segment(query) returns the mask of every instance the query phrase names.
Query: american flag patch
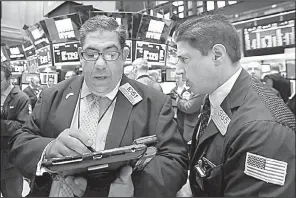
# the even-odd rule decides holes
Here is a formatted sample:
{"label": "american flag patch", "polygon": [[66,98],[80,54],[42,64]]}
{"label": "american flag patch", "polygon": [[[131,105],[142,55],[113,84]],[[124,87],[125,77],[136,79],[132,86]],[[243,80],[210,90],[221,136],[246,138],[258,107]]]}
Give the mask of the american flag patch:
{"label": "american flag patch", "polygon": [[245,167],[244,173],[247,175],[266,182],[283,186],[285,182],[287,167],[288,164],[285,162],[272,159],[268,158],[262,156],[247,152]]}

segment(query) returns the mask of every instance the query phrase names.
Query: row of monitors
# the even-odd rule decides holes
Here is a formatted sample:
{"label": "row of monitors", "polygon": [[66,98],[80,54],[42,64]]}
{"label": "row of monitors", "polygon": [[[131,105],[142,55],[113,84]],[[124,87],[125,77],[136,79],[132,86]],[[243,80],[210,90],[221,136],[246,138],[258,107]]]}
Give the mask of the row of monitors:
{"label": "row of monitors", "polygon": [[167,39],[170,34],[170,31],[174,23],[170,20],[161,19],[156,17],[134,13],[130,13],[98,12],[92,11],[86,16],[80,13],[71,14],[52,18],[45,19],[31,26],[25,26],[25,31],[35,48],[39,49],[51,43],[62,43],[75,41],[79,41],[79,31],[83,23],[90,17],[98,15],[106,15],[115,18],[118,23],[123,25],[126,29],[126,33],[127,39],[133,39],[144,40],[161,44],[165,44]]}
{"label": "row of monitors", "polygon": [[[98,15],[106,15],[110,17],[114,17],[118,23],[126,27],[126,31],[127,39],[144,41],[161,44],[165,44],[168,37],[173,35],[173,32],[178,23],[174,21],[162,19],[148,15],[145,15],[137,13],[128,13],[91,11],[91,12],[78,13],[45,19],[25,29],[31,41],[31,43],[37,50],[51,43],[65,43],[79,40],[79,29],[84,22],[91,17]],[[245,57],[252,56],[265,55],[283,53],[284,48],[288,47],[295,46],[295,20],[288,20],[262,25],[243,28],[240,32],[240,36],[242,40],[242,50]],[[29,42],[25,45],[25,49],[32,48]]]}
{"label": "row of monitors", "polygon": [[[23,49],[21,45],[16,47],[10,47],[9,54],[16,54],[15,50],[20,54],[28,58],[24,59],[16,59],[10,58],[11,62],[16,64],[19,68],[26,60],[28,68],[29,67],[51,66],[56,65],[54,66],[62,65],[60,66],[69,65],[79,65],[80,61],[78,53],[78,49],[81,45],[80,42],[71,42],[67,43],[60,43],[49,45],[35,51],[35,55],[31,56],[27,56],[27,53]],[[138,58],[143,58],[147,60],[151,65],[174,67],[174,63],[176,60],[176,48],[168,45],[148,42],[142,41],[138,41],[126,40],[126,46],[129,48],[130,52],[125,63],[130,64],[134,60]],[[1,53],[6,51],[1,49]]]}

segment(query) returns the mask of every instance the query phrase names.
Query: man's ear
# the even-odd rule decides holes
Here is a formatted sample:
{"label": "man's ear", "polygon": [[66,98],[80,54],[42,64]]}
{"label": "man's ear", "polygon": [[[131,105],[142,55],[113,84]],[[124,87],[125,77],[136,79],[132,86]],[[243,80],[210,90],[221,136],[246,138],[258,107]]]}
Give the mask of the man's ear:
{"label": "man's ear", "polygon": [[123,61],[126,61],[127,56],[129,55],[130,51],[128,47],[124,47],[123,50],[123,54],[122,55]]}
{"label": "man's ear", "polygon": [[226,47],[225,49],[224,45],[220,44],[215,44],[212,48],[212,53],[213,57],[212,58],[215,63],[215,65],[219,65],[224,62],[225,58],[227,54],[226,53]]}

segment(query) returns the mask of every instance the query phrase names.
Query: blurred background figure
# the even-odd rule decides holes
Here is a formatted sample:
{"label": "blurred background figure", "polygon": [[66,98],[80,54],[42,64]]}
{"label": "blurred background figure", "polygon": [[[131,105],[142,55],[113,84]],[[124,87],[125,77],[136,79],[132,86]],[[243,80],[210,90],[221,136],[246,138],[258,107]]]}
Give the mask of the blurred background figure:
{"label": "blurred background figure", "polygon": [[71,70],[70,70],[66,72],[65,76],[65,80],[66,80],[72,77],[77,75],[75,71]]}
{"label": "blurred background figure", "polygon": [[128,78],[133,79],[134,79],[133,66],[131,65],[124,67],[124,73]]}
{"label": "blurred background figure", "polygon": [[29,116],[31,110],[29,97],[22,91],[18,87],[13,85],[11,81],[11,67],[9,62],[4,62],[6,63],[1,63],[1,186],[0,191],[4,197],[22,197],[23,181],[23,177],[19,171],[10,162],[8,158],[10,150],[8,144],[10,138],[12,134],[24,124]]}
{"label": "blurred background figure", "polygon": [[54,78],[50,77],[49,76],[47,84],[47,88],[49,88],[53,86],[54,84]]}
{"label": "blurred background figure", "polygon": [[295,95],[290,99],[288,100],[287,105],[291,110],[294,114],[296,117],[296,98],[295,97],[296,95]]}
{"label": "blurred background figure", "polygon": [[261,64],[257,62],[250,62],[252,63],[248,63],[246,67],[246,69],[250,75],[251,75],[259,80],[261,80],[262,73]]}
{"label": "blurred background figure", "polygon": [[135,78],[134,79],[144,84],[154,88],[162,92],[162,89],[159,83],[154,81],[149,75],[148,69],[149,71],[148,62],[148,61],[142,58],[139,58],[135,60],[134,61],[132,64],[133,68],[132,72]]}
{"label": "blurred background figure", "polygon": [[280,97],[284,100],[284,101],[286,104],[291,94],[291,91],[290,84],[289,80],[285,78],[278,73],[274,73],[272,74],[266,75],[263,79],[267,86],[268,86],[275,89],[279,92]]}
{"label": "blurred background figure", "polygon": [[22,91],[25,93],[29,96],[31,105],[33,110],[34,108],[36,103],[42,90],[42,88],[40,82],[40,78],[36,76],[33,76],[31,79],[29,86],[28,86]]}

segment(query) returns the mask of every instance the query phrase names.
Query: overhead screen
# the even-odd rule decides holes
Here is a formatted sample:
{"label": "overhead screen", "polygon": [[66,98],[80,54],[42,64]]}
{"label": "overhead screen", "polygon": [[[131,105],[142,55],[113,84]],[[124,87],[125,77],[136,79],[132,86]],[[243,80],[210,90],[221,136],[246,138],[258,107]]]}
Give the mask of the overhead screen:
{"label": "overhead screen", "polygon": [[44,20],[48,30],[49,38],[52,43],[63,43],[68,42],[79,41],[80,37],[79,36],[79,30],[81,26],[80,18],[78,14],[72,14],[68,15],[62,16],[46,19]]}
{"label": "overhead screen", "polygon": [[79,64],[79,60],[78,49],[80,46],[80,42],[73,42],[71,43],[65,43],[53,44],[54,63],[56,65],[68,65]]}
{"label": "overhead screen", "polygon": [[266,55],[284,53],[284,48],[295,46],[295,20],[288,20],[290,21],[285,21],[264,25],[251,27],[249,28],[244,28],[244,52],[245,56],[251,56]]}
{"label": "overhead screen", "polygon": [[147,42],[137,41],[136,44],[136,57],[134,58],[143,58],[147,60],[148,62],[153,63],[159,65],[164,65],[165,63],[165,55],[166,45],[162,44],[153,43]]}
{"label": "overhead screen", "polygon": [[[37,50],[49,45],[50,44],[47,33],[48,33],[47,29],[44,23],[44,21],[41,21],[29,27],[25,31],[29,37],[33,44]],[[41,24],[42,22],[42,26]]]}

